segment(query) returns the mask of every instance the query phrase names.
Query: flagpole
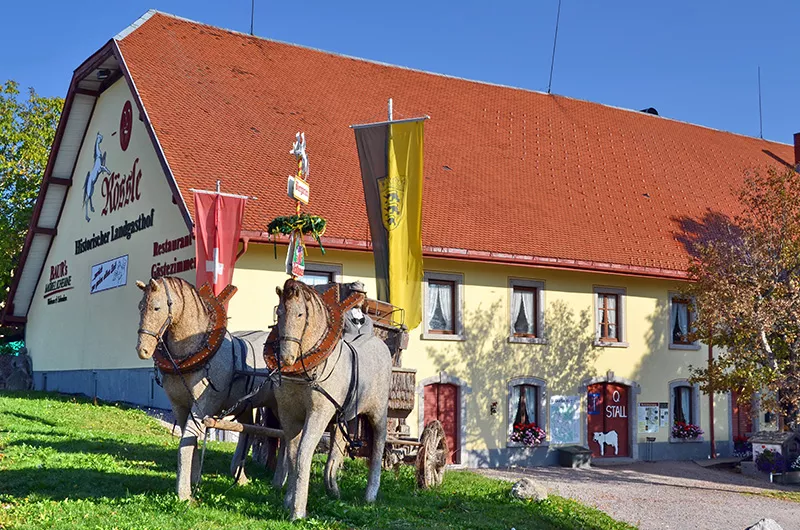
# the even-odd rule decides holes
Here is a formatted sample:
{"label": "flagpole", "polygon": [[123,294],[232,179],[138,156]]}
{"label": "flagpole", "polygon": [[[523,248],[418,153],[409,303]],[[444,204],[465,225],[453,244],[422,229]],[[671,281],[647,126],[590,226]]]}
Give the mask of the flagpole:
{"label": "flagpole", "polygon": [[393,102],[392,98],[388,98],[388,120],[390,123],[393,119]]}
{"label": "flagpole", "polygon": [[358,129],[376,126],[380,125],[393,124],[398,124],[417,121],[426,120],[430,119],[430,115],[424,115],[424,116],[399,120],[391,120],[379,122],[362,124],[354,124],[349,126],[349,128],[354,129]]}

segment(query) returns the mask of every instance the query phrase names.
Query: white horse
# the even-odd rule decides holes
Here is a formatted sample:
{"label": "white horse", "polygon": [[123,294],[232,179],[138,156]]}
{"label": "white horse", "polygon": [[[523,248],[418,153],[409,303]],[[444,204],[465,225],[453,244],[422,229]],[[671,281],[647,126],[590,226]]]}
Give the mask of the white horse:
{"label": "white horse", "polygon": [[296,140],[293,144],[293,146],[289,153],[295,156],[300,162],[300,167],[303,178],[307,179],[309,174],[309,165],[306,150],[306,142],[304,133],[297,132],[296,136]]}
{"label": "white horse", "polygon": [[[248,376],[247,373],[264,372],[266,365],[263,355],[263,347],[268,334],[264,332],[241,332],[234,335],[226,334],[216,354],[205,362],[205,368],[182,374],[163,373],[163,386],[182,432],[178,456],[176,489],[180,500],[191,499],[192,487],[200,481],[200,461],[197,443],[205,435],[204,417],[218,414],[235,406],[255,389],[260,390],[249,398],[237,416],[242,423],[252,422],[250,407],[267,407],[278,414],[273,385],[261,383],[265,380],[263,375]],[[179,364],[202,349],[209,339],[210,321],[215,317],[196,289],[186,281],[175,277],[164,277],[158,280],[152,279],[146,284],[140,281],[135,284],[144,292],[139,306],[140,324],[136,350],[141,359],[150,359],[161,342]],[[231,465],[231,474],[241,484],[248,482],[242,466],[249,447],[246,436],[241,435]],[[286,479],[284,448],[282,443],[273,480],[274,487],[281,487]]]}
{"label": "white horse", "polygon": [[[310,367],[298,376],[282,376],[280,385],[275,388],[279,419],[283,428],[289,477],[284,507],[291,509],[291,520],[305,518],[312,457],[324,430],[339,408],[342,421],[350,421],[361,415],[366,419],[372,433],[369,469],[365,499],[374,503],[379,489],[381,468],[387,432],[387,415],[392,369],[389,348],[370,331],[355,339],[348,345],[341,339],[333,345],[329,358],[317,366]],[[331,310],[316,290],[290,278],[282,289],[277,289],[279,297],[277,335],[281,367],[289,368],[329,340]],[[338,496],[336,475],[342,459],[343,433],[336,427],[332,434],[329,459],[325,469],[325,485],[331,494]]]}
{"label": "white horse", "polygon": [[593,440],[599,444],[600,448],[600,456],[604,456],[604,449],[605,445],[609,445],[613,447],[615,456],[618,455],[618,435],[616,431],[613,430],[606,433],[600,432],[593,432]]}
{"label": "white horse", "polygon": [[96,138],[95,146],[94,150],[93,167],[87,174],[84,186],[83,203],[85,210],[85,217],[87,222],[90,221],[89,214],[89,209],[93,212],[95,211],[92,199],[96,182],[103,173],[110,175],[111,173],[105,165],[106,156],[106,152],[101,152],[100,145],[104,137],[98,132]]}

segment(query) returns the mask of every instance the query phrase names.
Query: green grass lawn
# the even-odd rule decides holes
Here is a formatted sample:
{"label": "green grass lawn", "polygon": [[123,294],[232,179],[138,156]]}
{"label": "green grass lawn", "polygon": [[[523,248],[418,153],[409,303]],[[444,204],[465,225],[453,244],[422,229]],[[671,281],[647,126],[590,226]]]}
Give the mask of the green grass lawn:
{"label": "green grass lawn", "polygon": [[377,503],[368,506],[362,499],[366,483],[366,467],[362,461],[347,461],[340,475],[342,501],[326,497],[321,476],[323,460],[316,460],[312,472],[307,521],[291,524],[282,508],[282,493],[271,489],[267,472],[251,463],[248,468],[252,483],[231,489],[232,479],[227,475],[234,444],[209,442],[197,504],[192,505],[179,501],[174,493],[178,440],[143,412],[111,404],[95,405],[86,400],[43,393],[0,392],[0,528],[133,528],[137,529],[274,528],[381,528],[404,529],[433,528],[518,529],[632,529],[596,510],[554,495],[543,503],[521,502],[508,496],[512,484],[486,478],[470,472],[447,472],[442,487],[424,492],[415,489],[413,469],[405,466],[397,476],[392,472],[384,473]]}

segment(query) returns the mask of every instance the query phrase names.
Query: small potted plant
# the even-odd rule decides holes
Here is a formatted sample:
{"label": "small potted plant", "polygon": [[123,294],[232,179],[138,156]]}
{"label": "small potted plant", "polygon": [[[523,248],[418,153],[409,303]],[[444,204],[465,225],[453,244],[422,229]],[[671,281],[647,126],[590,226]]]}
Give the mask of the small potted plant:
{"label": "small potted plant", "polygon": [[779,452],[766,449],[759,454],[758,454],[755,461],[757,469],[762,472],[770,474],[770,482],[783,482],[782,476],[787,469],[787,464],[783,455]]}
{"label": "small potted plant", "polygon": [[677,422],[673,425],[671,434],[672,438],[686,441],[698,439],[704,432],[698,425],[682,422]]}
{"label": "small potted plant", "polygon": [[521,423],[517,424],[514,424],[512,432],[510,437],[510,441],[520,443],[527,447],[535,447],[541,444],[546,439],[546,432],[534,423]]}

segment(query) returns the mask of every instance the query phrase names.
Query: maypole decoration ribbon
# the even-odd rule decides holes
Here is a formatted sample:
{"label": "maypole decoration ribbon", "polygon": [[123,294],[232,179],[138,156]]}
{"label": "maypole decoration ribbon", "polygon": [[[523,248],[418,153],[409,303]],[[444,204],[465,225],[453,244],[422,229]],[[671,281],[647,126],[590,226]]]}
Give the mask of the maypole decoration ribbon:
{"label": "maypole decoration ribbon", "polygon": [[[268,233],[272,236],[285,235],[289,236],[289,245],[286,260],[286,272],[294,278],[302,277],[304,273],[306,249],[303,236],[309,235],[313,237],[319,245],[324,256],[325,252],[321,242],[321,238],[325,232],[327,221],[320,216],[301,213],[301,203],[308,204],[310,196],[310,186],[307,181],[309,172],[308,157],[306,153],[306,142],[304,133],[298,132],[290,153],[296,157],[298,167],[296,176],[288,176],[287,193],[289,198],[295,200],[295,215],[277,217],[270,222],[267,228]],[[273,240],[276,259],[277,255],[276,241]]]}

